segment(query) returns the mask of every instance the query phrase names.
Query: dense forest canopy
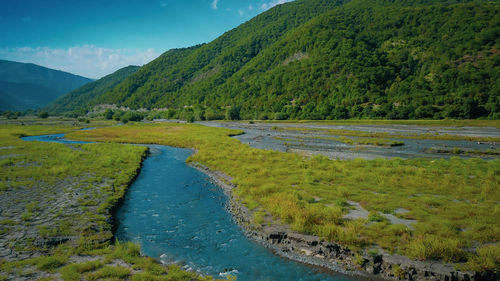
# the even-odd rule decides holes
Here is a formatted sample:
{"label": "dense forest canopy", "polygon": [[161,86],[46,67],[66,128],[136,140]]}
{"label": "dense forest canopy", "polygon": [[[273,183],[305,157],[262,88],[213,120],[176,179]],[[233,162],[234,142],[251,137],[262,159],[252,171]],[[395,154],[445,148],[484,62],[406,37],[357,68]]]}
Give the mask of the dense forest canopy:
{"label": "dense forest canopy", "polygon": [[67,112],[75,111],[75,113],[84,111],[87,106],[86,105],[94,99],[113,89],[118,84],[138,70],[140,66],[127,66],[94,82],[88,83],[81,87],[72,91],[49,104],[45,109],[57,114]]}
{"label": "dense forest canopy", "polygon": [[432,118],[500,118],[500,1],[363,0],[343,1],[311,0],[299,0],[273,8],[223,35],[210,43],[183,49],[170,50],[125,79],[111,90],[92,99],[88,104],[89,109],[98,104],[114,104],[134,109],[145,108],[150,110],[168,107],[167,117],[202,119],[331,119],[358,118],[409,119]]}

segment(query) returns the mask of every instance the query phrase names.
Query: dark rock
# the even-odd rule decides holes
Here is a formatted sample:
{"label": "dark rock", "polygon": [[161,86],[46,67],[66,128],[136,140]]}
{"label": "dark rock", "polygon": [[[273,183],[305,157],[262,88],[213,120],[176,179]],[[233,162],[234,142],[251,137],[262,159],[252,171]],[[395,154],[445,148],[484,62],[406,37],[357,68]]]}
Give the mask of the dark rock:
{"label": "dark rock", "polygon": [[337,257],[340,252],[340,246],[336,244],[327,244],[326,249],[328,254],[332,254]]}
{"label": "dark rock", "polygon": [[273,233],[269,234],[268,238],[273,242],[271,243],[281,243],[281,241],[287,238],[287,234],[284,232],[279,232],[277,233]]}

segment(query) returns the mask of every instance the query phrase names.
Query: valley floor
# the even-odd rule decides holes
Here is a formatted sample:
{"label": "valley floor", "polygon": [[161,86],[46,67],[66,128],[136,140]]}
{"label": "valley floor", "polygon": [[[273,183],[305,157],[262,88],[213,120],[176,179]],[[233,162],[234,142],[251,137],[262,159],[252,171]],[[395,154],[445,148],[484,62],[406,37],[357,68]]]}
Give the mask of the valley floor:
{"label": "valley floor", "polygon": [[[69,127],[1,125],[2,184],[0,198],[2,202],[2,272],[11,272],[1,278],[10,279],[14,274],[44,270],[61,273],[70,267],[73,257],[101,251],[101,261],[94,268],[76,272],[88,277],[112,267],[113,253],[121,248],[109,244],[112,229],[109,219],[113,208],[124,195],[127,186],[137,172],[145,148],[120,145],[112,143],[135,143],[160,144],[195,149],[196,153],[187,160],[224,176],[218,179],[234,187],[232,194],[235,201],[247,210],[246,228],[278,248],[282,242],[313,244],[323,249],[338,244],[340,257],[348,251],[351,266],[373,271],[377,256],[398,254],[407,259],[451,264],[464,272],[487,272],[491,275],[478,275],[474,278],[493,276],[500,268],[499,224],[500,164],[494,153],[498,144],[498,129],[475,128],[475,135],[454,134],[463,129],[436,129],[430,134],[416,134],[396,128],[389,133],[383,131],[319,126],[308,127],[285,124],[218,123],[213,125],[239,129],[213,128],[196,124],[161,123],[132,123],[125,126],[105,127],[89,131],[76,131]],[[293,135],[297,140],[311,137],[315,140],[343,143],[349,142],[349,148],[360,146],[370,149],[380,143],[384,149],[392,149],[393,138],[406,143],[417,140],[472,142],[479,146],[466,149],[485,152],[483,141],[493,151],[487,160],[473,157],[431,158],[412,158],[335,160],[313,153],[291,153],[253,148],[261,143],[272,144],[276,141],[286,151],[293,152],[289,139]],[[79,145],[39,144],[18,140],[20,135],[37,135],[70,131],[67,138],[108,143]],[[408,279],[406,264],[396,262],[390,269],[393,275]],[[62,214],[53,208],[61,197],[56,194],[72,197],[68,208],[63,208]],[[322,254],[304,246],[296,246],[293,250],[321,258]],[[148,265],[137,265],[140,270],[123,274],[153,274]],[[25,190],[42,196],[24,196],[14,204],[10,194],[18,198]],[[24,230],[23,243],[14,245],[10,242],[19,239],[11,235]],[[290,235],[283,236],[282,231],[268,231],[272,225],[285,227]],[[257,130],[262,138],[251,134],[241,136],[242,130]],[[62,242],[53,239],[67,239],[63,246],[53,247],[48,241]],[[121,258],[130,264],[142,264],[136,254],[133,259]],[[87,220],[81,224],[76,221],[64,222],[67,216]],[[28,257],[53,254],[46,267],[44,257]],[[18,256],[10,259],[7,252],[15,250]],[[77,245],[76,250],[69,251],[65,245]],[[78,228],[95,223],[96,227]],[[63,179],[73,183],[63,186]],[[65,209],[77,212],[66,214]],[[91,213],[102,214],[97,216],[85,215]],[[121,175],[115,179],[108,175]],[[328,156],[332,158],[354,158]]]}

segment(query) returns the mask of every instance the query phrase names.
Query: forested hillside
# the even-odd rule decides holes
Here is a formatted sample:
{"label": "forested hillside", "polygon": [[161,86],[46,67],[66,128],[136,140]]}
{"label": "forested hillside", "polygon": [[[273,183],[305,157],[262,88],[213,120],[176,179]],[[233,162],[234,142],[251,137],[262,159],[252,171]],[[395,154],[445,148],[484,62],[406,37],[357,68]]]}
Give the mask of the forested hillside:
{"label": "forested hillside", "polygon": [[413,119],[424,118],[500,118],[500,3],[496,1],[421,1],[359,0],[349,1],[299,0],[273,8],[223,35],[210,43],[189,48],[170,50],[126,79],[112,90],[90,102],[89,107],[102,103],[123,105],[132,108],[169,108],[169,117],[184,117],[193,116],[197,119],[229,118],[234,119],[332,119],[355,118]]}
{"label": "forested hillside", "polygon": [[82,113],[87,107],[86,105],[95,98],[101,96],[106,92],[111,90],[126,78],[137,71],[141,67],[137,66],[129,66],[118,70],[115,72],[91,83],[86,84],[79,88],[72,91],[56,100],[47,106],[45,110],[55,113],[60,113],[72,111],[76,113]]}

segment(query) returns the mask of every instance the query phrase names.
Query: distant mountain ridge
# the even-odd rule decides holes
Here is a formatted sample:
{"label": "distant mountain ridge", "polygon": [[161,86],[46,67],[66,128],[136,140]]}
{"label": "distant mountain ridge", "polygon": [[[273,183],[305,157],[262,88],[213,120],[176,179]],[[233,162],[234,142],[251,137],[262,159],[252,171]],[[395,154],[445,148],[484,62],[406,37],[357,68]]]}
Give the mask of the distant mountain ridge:
{"label": "distant mountain ridge", "polygon": [[114,104],[131,108],[171,108],[175,117],[192,115],[200,119],[223,115],[230,110],[234,113],[225,116],[246,119],[333,119],[356,118],[412,119],[427,118],[500,118],[500,16],[500,3],[496,1],[410,0],[354,0],[350,1],[298,0],[270,9],[209,43],[188,48],[170,50],[125,79],[114,88],[88,101],[87,108],[100,104]]}
{"label": "distant mountain ridge", "polygon": [[58,70],[55,70],[29,63],[22,63],[10,61],[0,60],[0,102],[1,100],[0,110],[16,110],[35,109],[41,107],[54,100],[60,96],[76,88],[94,80]]}

